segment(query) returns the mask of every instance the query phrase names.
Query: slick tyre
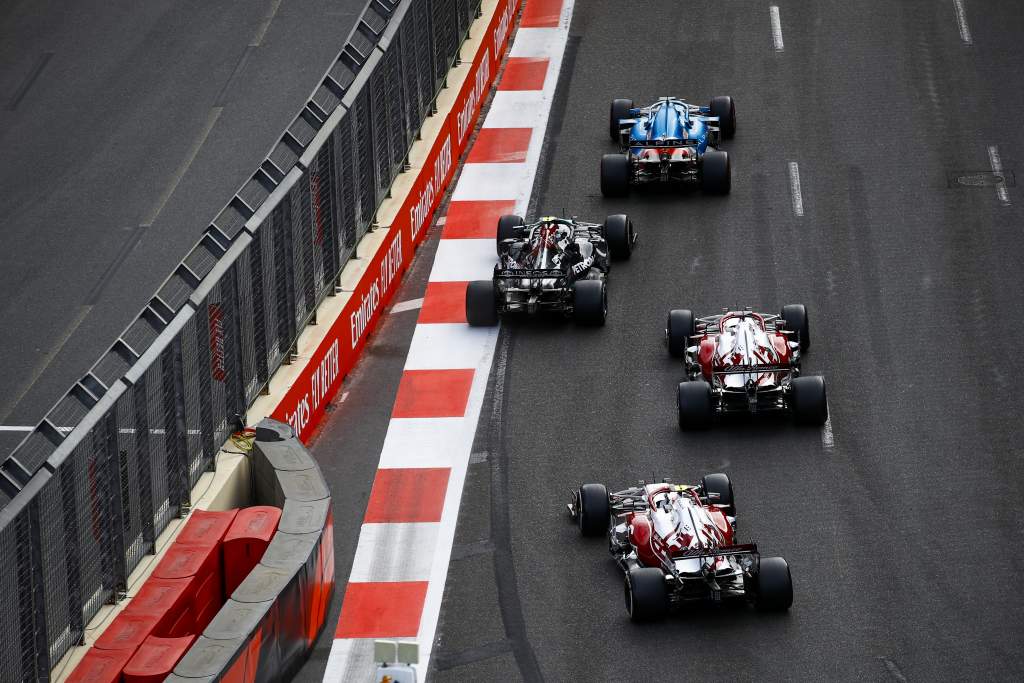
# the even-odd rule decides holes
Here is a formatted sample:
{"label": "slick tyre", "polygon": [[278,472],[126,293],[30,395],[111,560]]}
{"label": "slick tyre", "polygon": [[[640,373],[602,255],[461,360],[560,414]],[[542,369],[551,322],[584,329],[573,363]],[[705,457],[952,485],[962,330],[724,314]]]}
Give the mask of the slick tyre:
{"label": "slick tyre", "polygon": [[779,612],[788,610],[792,604],[793,594],[790,570],[787,561],[780,557],[769,557],[760,559],[757,577],[757,592],[755,603],[758,610]]}
{"label": "slick tyre", "polygon": [[516,238],[524,223],[523,217],[516,215],[502,215],[498,220],[496,240],[497,254],[502,256],[502,244],[504,240]]}
{"label": "slick tyre", "polygon": [[466,313],[467,321],[470,326],[492,326],[498,324],[498,315],[494,282],[489,280],[473,281],[468,283],[466,291]]}
{"label": "slick tyre", "polygon": [[625,579],[625,597],[627,612],[633,622],[645,622],[658,620],[665,617],[668,611],[668,594],[662,570],[656,568],[642,567],[635,567],[628,572]]}
{"label": "slick tyre", "polygon": [[690,339],[695,333],[695,318],[693,312],[687,309],[676,309],[669,312],[667,321],[666,330],[669,354],[675,358],[683,358],[690,343]]}
{"label": "slick tyre", "polygon": [[601,484],[583,484],[578,491],[579,505],[577,520],[581,535],[588,537],[600,536],[608,532],[610,517],[610,509],[607,488]]}
{"label": "slick tyre", "polygon": [[680,383],[678,387],[678,422],[681,430],[686,431],[705,430],[711,426],[713,415],[712,397],[710,385],[704,379]]}
{"label": "slick tyre", "polygon": [[725,508],[726,513],[732,516],[736,515],[735,501],[730,479],[725,473],[713,473],[704,476],[702,480],[702,486],[706,495],[708,496],[709,502],[721,508]]}
{"label": "slick tyre", "polygon": [[631,118],[629,112],[633,107],[633,101],[630,99],[615,99],[611,101],[609,121],[609,131],[611,141],[616,144],[620,143],[620,132],[619,122],[623,119]]}
{"label": "slick tyre", "polygon": [[793,416],[796,423],[800,425],[813,426],[822,426],[828,418],[828,413],[826,389],[824,378],[820,376],[800,376],[791,381],[791,400]]}
{"label": "slick tyre", "polygon": [[606,197],[626,197],[629,193],[629,180],[630,170],[628,157],[624,154],[606,154],[602,156],[600,170],[600,181],[602,195]]}
{"label": "slick tyre", "polygon": [[592,326],[604,326],[607,315],[607,294],[604,280],[581,280],[575,283],[573,290],[573,317],[578,324]]}
{"label": "slick tyre", "polygon": [[701,187],[705,193],[719,195],[729,194],[731,187],[731,164],[727,152],[720,150],[709,150],[702,156]]}
{"label": "slick tyre", "polygon": [[719,117],[720,121],[720,127],[723,138],[730,139],[734,137],[736,129],[736,110],[734,100],[729,96],[716,96],[711,99],[710,104],[711,115]]}
{"label": "slick tyre", "polygon": [[806,308],[803,304],[790,304],[783,307],[780,314],[785,322],[784,330],[797,333],[801,352],[806,352],[809,348],[810,344],[809,321],[808,314]]}
{"label": "slick tyre", "polygon": [[603,233],[609,249],[611,258],[615,260],[629,260],[633,249],[635,238],[633,225],[626,214],[614,214],[606,217]]}

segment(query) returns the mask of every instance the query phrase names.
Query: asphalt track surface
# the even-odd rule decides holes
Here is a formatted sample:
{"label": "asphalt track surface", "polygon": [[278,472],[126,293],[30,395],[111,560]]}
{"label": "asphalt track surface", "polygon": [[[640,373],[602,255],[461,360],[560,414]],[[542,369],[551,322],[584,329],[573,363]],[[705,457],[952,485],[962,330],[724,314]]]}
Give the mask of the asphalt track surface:
{"label": "asphalt track surface", "polygon": [[[768,2],[649,2],[625,12],[623,3],[595,0],[578,4],[534,196],[537,213],[570,211],[590,220],[626,210],[638,226],[641,243],[630,262],[614,267],[608,325],[597,331],[541,321],[503,323],[491,386],[468,475],[431,672],[432,681],[499,680],[552,681],[659,680],[670,677],[736,680],[1020,680],[1024,673],[1024,602],[1019,587],[1024,565],[1022,436],[1018,383],[1024,364],[1018,351],[1024,317],[1020,277],[1024,196],[1010,177],[1003,188],[952,184],[949,177],[992,170],[992,146],[1004,171],[1022,170],[1024,14],[1016,3],[964,0],[964,36],[954,1],[779,2],[783,51],[775,50]],[[795,603],[786,615],[765,615],[744,609],[698,609],[650,626],[628,623],[619,575],[602,541],[581,540],[564,507],[570,489],[588,480],[623,487],[653,475],[694,482],[713,470],[729,473],[737,492],[741,538],[757,539],[764,555],[786,556],[794,575]],[[667,310],[685,306],[705,315],[744,304],[774,313],[785,303],[807,304],[813,341],[804,371],[826,375],[832,434],[775,421],[730,423],[701,434],[681,434],[675,424],[675,388],[682,372],[661,343]],[[598,194],[598,159],[610,149],[606,131],[609,99],[630,96],[639,104],[667,94],[702,101],[728,93],[738,102],[738,133],[725,147],[733,157],[733,188],[728,198],[650,192],[617,202]],[[789,163],[798,164],[803,215],[797,216]]]}
{"label": "asphalt track surface", "polygon": [[[365,5],[365,0],[242,0],[222,2],[156,0],[144,2],[85,0],[71,2],[20,0],[0,4],[0,232],[0,318],[4,327],[0,340],[0,426],[35,425],[56,400],[92,365],[136,315],[222,207],[263,159],[336,55]],[[0,449],[5,455],[25,434],[0,431]]]}

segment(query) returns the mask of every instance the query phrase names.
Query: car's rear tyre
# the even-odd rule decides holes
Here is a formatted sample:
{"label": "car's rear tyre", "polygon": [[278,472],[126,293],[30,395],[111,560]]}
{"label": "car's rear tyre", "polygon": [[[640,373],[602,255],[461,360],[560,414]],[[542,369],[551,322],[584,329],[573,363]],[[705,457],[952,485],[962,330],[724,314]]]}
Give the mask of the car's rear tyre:
{"label": "car's rear tyre", "polygon": [[719,117],[720,121],[720,127],[723,138],[728,139],[732,138],[735,134],[736,128],[736,111],[735,104],[732,97],[728,96],[716,96],[711,99],[710,104],[711,115]]}
{"label": "car's rear tyre", "polygon": [[784,329],[798,334],[800,348],[801,352],[806,352],[810,347],[809,319],[805,304],[791,304],[783,306],[780,314],[785,322]]}
{"label": "car's rear tyre", "polygon": [[712,393],[710,385],[704,379],[679,383],[678,389],[678,422],[681,430],[688,431],[708,429],[711,425],[713,417]]}
{"label": "car's rear tyre", "polygon": [[824,378],[820,376],[801,376],[792,380],[790,401],[795,422],[800,425],[817,426],[823,425],[828,418],[828,411],[826,389]]}
{"label": "car's rear tyre", "polygon": [[609,130],[611,141],[615,143],[620,143],[620,130],[619,121],[630,117],[629,111],[633,108],[633,101],[630,99],[614,99],[611,103],[610,109]]}
{"label": "car's rear tyre", "polygon": [[675,358],[683,358],[687,348],[690,344],[691,337],[695,334],[695,318],[693,312],[687,309],[676,309],[669,312],[666,326],[669,355]]}
{"label": "car's rear tyre", "polygon": [[467,321],[470,326],[492,326],[498,323],[498,313],[496,304],[495,287],[494,282],[490,280],[468,282],[466,293],[466,313]]}
{"label": "car's rear tyre", "polygon": [[601,484],[585,484],[580,487],[578,494],[579,498],[579,506],[577,520],[581,534],[588,537],[594,537],[607,533],[609,527],[610,513],[609,499],[606,487]]}
{"label": "car's rear tyre", "polygon": [[604,236],[609,248],[611,258],[618,260],[628,260],[631,256],[634,243],[634,227],[626,214],[614,214],[606,217],[603,230]]}
{"label": "car's rear tyre", "polygon": [[654,621],[662,618],[667,614],[669,605],[667,588],[665,584],[664,574],[661,569],[644,567],[635,567],[628,572],[625,579],[625,592],[626,608],[631,620],[635,622]]}
{"label": "car's rear tyre", "polygon": [[630,169],[628,156],[624,154],[604,154],[601,160],[600,174],[601,192],[604,197],[626,197],[629,193],[629,181]]}
{"label": "car's rear tyre", "polygon": [[729,516],[736,516],[735,501],[730,479],[725,473],[712,473],[704,476],[702,480],[702,486],[706,495],[708,496],[709,502],[723,509]]}
{"label": "car's rear tyre", "polygon": [[757,592],[755,604],[759,610],[768,611],[784,611],[789,609],[793,600],[793,594],[790,570],[787,562],[781,557],[760,558],[759,567],[757,577]]}
{"label": "car's rear tyre", "polygon": [[607,298],[605,282],[601,280],[581,280],[576,282],[573,288],[573,315],[576,322],[583,325],[600,326],[605,324],[607,313]]}
{"label": "car's rear tyre", "polygon": [[502,215],[498,221],[496,239],[497,252],[500,257],[502,253],[502,244],[504,240],[516,238],[519,234],[520,230],[524,224],[524,220],[521,216],[515,215]]}
{"label": "car's rear tyre", "polygon": [[720,150],[709,150],[703,154],[701,173],[701,187],[704,192],[711,194],[724,195],[729,193],[731,189],[731,166],[727,152]]}

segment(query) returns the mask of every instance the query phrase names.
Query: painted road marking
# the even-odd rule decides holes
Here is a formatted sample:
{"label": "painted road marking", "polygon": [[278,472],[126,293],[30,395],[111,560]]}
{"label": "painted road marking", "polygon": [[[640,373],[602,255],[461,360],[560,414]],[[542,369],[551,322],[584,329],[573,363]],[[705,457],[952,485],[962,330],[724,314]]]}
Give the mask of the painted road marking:
{"label": "painted road marking", "polygon": [[391,308],[391,313],[398,313],[412,310],[416,310],[422,307],[424,299],[423,298],[419,298],[397,303]]}
{"label": "painted road marking", "polygon": [[1010,203],[1008,193],[1003,175],[1001,160],[997,147],[993,145],[988,147],[988,155],[993,173],[998,179],[996,186],[996,193],[1000,203],[1007,207]]}
{"label": "painted road marking", "polygon": [[823,447],[827,450],[832,450],[834,447],[834,439],[831,420],[831,409],[828,403],[826,403],[828,413],[828,417],[826,420],[822,430],[822,439]]}
{"label": "painted road marking", "polygon": [[797,162],[789,162],[788,166],[792,199],[792,204],[795,215],[800,216],[804,215],[801,186],[800,179],[799,170]]}
{"label": "painted road marking", "polygon": [[968,45],[972,45],[972,38],[969,27],[967,22],[965,9],[962,0],[953,0],[957,21],[961,38],[964,43]]}
{"label": "painted road marking", "polygon": [[780,52],[784,50],[784,46],[781,23],[780,12],[778,6],[772,5],[770,8],[770,15],[774,47],[775,51]]}

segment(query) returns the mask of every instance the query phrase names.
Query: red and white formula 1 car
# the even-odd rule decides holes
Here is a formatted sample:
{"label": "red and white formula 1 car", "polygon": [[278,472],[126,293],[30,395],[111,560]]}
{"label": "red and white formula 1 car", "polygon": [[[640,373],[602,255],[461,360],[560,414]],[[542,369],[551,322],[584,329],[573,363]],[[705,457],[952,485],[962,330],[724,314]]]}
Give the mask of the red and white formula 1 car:
{"label": "red and white formula 1 car", "polygon": [[709,317],[697,317],[689,310],[673,310],[669,313],[666,329],[669,354],[684,359],[685,380],[678,385],[678,417],[680,429],[687,430],[708,428],[715,415],[737,413],[758,414],[776,412],[789,412],[798,424],[823,425],[828,417],[825,382],[822,376],[801,376],[801,358],[810,346],[809,322],[806,307],[798,304],[784,306],[780,315],[757,313],[750,310],[731,311]]}
{"label": "red and white formula 1 car", "polygon": [[781,557],[761,558],[755,543],[735,544],[736,511],[731,482],[725,473],[706,474],[700,485],[678,485],[665,482],[648,484],[642,481],[637,486],[610,494],[603,484],[585,484],[573,493],[569,509],[584,536],[599,536],[607,532],[610,551],[625,574],[625,598],[627,610],[632,620],[641,621],[662,618],[669,610],[691,602],[705,601],[716,602],[746,600],[762,610],[785,611],[792,605],[792,585],[788,563]]}

